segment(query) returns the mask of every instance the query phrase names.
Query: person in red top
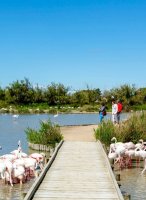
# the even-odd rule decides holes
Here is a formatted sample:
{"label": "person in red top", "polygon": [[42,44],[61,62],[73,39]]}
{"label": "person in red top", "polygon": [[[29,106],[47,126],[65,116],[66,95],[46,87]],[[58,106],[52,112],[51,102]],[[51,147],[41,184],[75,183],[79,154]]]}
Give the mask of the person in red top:
{"label": "person in red top", "polygon": [[120,100],[118,100],[117,105],[118,109],[117,116],[117,122],[119,125],[120,120],[120,116],[123,108],[123,106]]}

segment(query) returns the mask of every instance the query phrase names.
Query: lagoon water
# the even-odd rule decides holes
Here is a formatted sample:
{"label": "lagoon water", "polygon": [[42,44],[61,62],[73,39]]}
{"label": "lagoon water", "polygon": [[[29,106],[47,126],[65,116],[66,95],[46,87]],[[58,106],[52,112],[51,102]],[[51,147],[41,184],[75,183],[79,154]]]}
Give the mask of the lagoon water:
{"label": "lagoon water", "polygon": [[[17,144],[19,139],[20,140],[22,144],[22,150],[27,153],[28,153],[29,155],[30,151],[28,148],[25,131],[27,127],[29,127],[37,130],[38,129],[40,125],[40,121],[45,121],[49,119],[54,123],[56,123],[62,126],[69,125],[77,125],[98,124],[99,122],[99,118],[98,113],[90,114],[59,114],[58,117],[54,117],[53,115],[49,114],[43,114],[21,115],[16,119],[15,120],[11,114],[0,114],[0,146],[2,146],[2,150],[0,150],[0,155],[2,155],[10,152],[15,149],[17,149]],[[20,188],[19,184],[15,185],[12,187],[9,185],[4,185],[0,179],[0,200],[19,200],[23,199],[23,192],[27,192],[34,180],[29,181],[21,186]],[[146,199],[146,198],[142,198],[143,193],[142,192],[143,188],[146,187],[146,180],[145,176],[139,176],[139,175],[138,171],[137,174],[134,172],[138,178],[140,184],[144,185],[138,190],[140,190],[137,196],[132,199],[131,197],[131,200],[135,200]],[[130,187],[130,192],[131,192],[132,188],[135,193],[135,189],[130,186],[134,183],[131,182],[132,179],[128,179],[125,177],[128,177],[133,176],[133,171],[128,170],[128,174],[126,170],[126,175],[124,176],[124,170],[122,174],[124,178],[123,184],[122,182],[123,188],[126,183],[126,187]],[[122,119],[126,119],[129,115],[123,113],[121,117]],[[107,115],[104,120],[111,118],[111,114],[107,114]]]}
{"label": "lagoon water", "polygon": [[[9,152],[17,148],[18,139],[19,140],[20,140],[22,144],[23,151],[27,153],[28,149],[26,137],[25,130],[29,127],[37,130],[38,129],[40,125],[40,121],[45,121],[50,120],[54,123],[56,123],[62,126],[67,125],[77,125],[94,124],[98,124],[98,115],[96,114],[59,114],[58,117],[54,117],[54,115],[48,114],[43,114],[21,115],[17,118],[14,118],[13,115],[9,114],[1,114],[0,117],[0,146],[2,146],[2,151],[1,149],[0,154],[4,154]],[[110,118],[109,114],[106,118]]]}
{"label": "lagoon water", "polygon": [[[38,129],[40,125],[40,121],[47,121],[48,119],[55,123],[59,124],[60,126],[71,125],[81,125],[94,124],[98,124],[99,122],[99,117],[97,113],[93,113],[91,114],[59,114],[58,117],[54,117],[54,115],[48,114],[37,114],[21,115],[17,118],[14,118],[12,114],[0,114],[0,146],[2,146],[2,150],[0,150],[0,154],[4,154],[9,152],[17,148],[18,139],[19,140],[20,140],[22,144],[23,151],[27,153],[28,152],[28,148],[25,131],[28,127],[32,128],[37,130]],[[127,114],[122,114],[121,118],[123,119],[127,118]],[[107,115],[104,120],[111,118],[111,114],[107,114]]]}

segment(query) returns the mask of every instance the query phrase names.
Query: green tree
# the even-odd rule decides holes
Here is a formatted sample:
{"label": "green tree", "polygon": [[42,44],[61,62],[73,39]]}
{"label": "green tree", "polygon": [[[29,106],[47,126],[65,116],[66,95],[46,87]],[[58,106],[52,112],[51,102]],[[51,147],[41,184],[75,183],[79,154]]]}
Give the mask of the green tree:
{"label": "green tree", "polygon": [[82,90],[83,91],[78,91],[73,94],[73,104],[76,106],[82,106],[89,103],[88,93],[86,91]]}
{"label": "green tree", "polygon": [[15,104],[25,104],[32,103],[33,99],[33,94],[34,94],[32,85],[31,84],[27,78],[26,78],[23,80],[14,82],[7,87],[5,91],[5,97],[7,102]]}
{"label": "green tree", "polygon": [[136,89],[134,85],[130,86],[130,85],[125,84],[120,87],[118,88],[113,88],[109,91],[105,91],[104,94],[104,95],[107,99],[108,103],[112,103],[111,102],[112,97],[116,99],[120,99],[123,103],[125,110],[127,110],[127,112],[134,103],[134,97],[135,99],[137,89]]}
{"label": "green tree", "polygon": [[88,85],[87,86],[87,90],[84,91],[86,91],[88,95],[88,100],[89,98],[88,102],[89,100],[89,104],[93,104],[97,101],[96,100],[100,99],[101,93],[100,89],[99,88],[95,89],[90,89]]}
{"label": "green tree", "polygon": [[36,103],[40,103],[45,102],[45,90],[44,89],[39,87],[38,84],[37,85],[33,90],[33,102]]}
{"label": "green tree", "polygon": [[0,100],[5,100],[5,90],[0,87]]}
{"label": "green tree", "polygon": [[47,101],[49,105],[55,105],[66,104],[67,99],[67,95],[69,88],[64,86],[65,85],[58,83],[60,84],[51,83],[51,85],[47,87],[47,89],[45,93],[45,96]]}

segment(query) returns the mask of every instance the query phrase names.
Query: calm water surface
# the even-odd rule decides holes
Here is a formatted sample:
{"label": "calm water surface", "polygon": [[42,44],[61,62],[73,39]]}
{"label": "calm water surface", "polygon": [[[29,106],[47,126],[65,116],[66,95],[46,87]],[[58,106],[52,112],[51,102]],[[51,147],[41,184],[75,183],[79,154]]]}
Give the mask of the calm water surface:
{"label": "calm water surface", "polygon": [[[0,154],[4,154],[16,149],[18,140],[21,140],[23,151],[27,153],[28,152],[28,148],[27,144],[25,131],[27,127],[38,129],[40,125],[40,120],[45,121],[49,119],[53,122],[58,124],[62,126],[67,125],[79,125],[94,124],[98,124],[99,122],[99,118],[97,113],[93,114],[59,114],[58,117],[54,118],[54,116],[49,114],[44,114],[24,115],[20,115],[18,119],[14,119],[11,114],[0,114],[0,146],[4,147],[1,149]],[[105,118],[106,119],[110,119],[112,115],[108,114]],[[127,118],[127,114],[122,114],[122,119]]]}
{"label": "calm water surface", "polygon": [[121,178],[121,190],[126,192],[127,193],[131,195],[131,200],[146,200],[146,171],[142,176],[141,174],[142,168],[132,168],[130,169],[125,169],[121,171],[119,171]]}
{"label": "calm water surface", "polygon": [[[2,150],[0,150],[0,155],[2,155],[10,152],[15,149],[17,149],[17,145],[19,139],[20,140],[22,144],[22,150],[26,153],[30,154],[31,153],[29,149],[28,148],[25,131],[27,127],[38,129],[40,124],[41,120],[45,121],[49,119],[53,122],[58,124],[62,126],[67,125],[79,125],[94,124],[98,124],[99,120],[98,113],[94,113],[96,114],[59,114],[59,116],[55,118],[53,117],[55,116],[49,114],[20,115],[18,119],[14,120],[14,119],[11,114],[0,114],[0,145],[2,146]],[[132,200],[136,200],[145,199],[140,196],[146,186],[146,176],[141,176],[140,177],[138,169],[133,169],[135,170],[124,171],[123,169],[122,173],[125,178],[124,177],[125,182],[122,187],[124,187],[130,189],[130,194],[132,190],[135,194]],[[10,185],[4,185],[0,179],[0,200],[19,200],[23,199],[23,193],[28,191],[34,180],[33,179],[24,184],[20,188],[19,184],[15,184],[12,188]],[[122,119],[126,119],[128,115],[129,114],[122,114]],[[105,118],[106,119],[110,119],[112,115],[108,114]],[[137,186],[135,180],[131,180],[136,176],[138,181]],[[131,184],[135,186],[135,188],[132,187]],[[145,197],[146,195],[146,194],[142,193]],[[138,185],[142,185],[139,188]],[[137,190],[137,194],[136,192],[135,190]]]}

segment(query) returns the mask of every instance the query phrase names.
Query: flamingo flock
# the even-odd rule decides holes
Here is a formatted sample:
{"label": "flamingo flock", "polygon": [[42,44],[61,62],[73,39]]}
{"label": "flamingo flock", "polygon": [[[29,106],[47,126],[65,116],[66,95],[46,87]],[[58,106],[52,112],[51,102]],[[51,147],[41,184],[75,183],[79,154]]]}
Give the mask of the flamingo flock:
{"label": "flamingo flock", "polygon": [[143,161],[144,159],[144,168],[141,173],[142,175],[146,170],[146,144],[141,138],[137,144],[135,144],[132,142],[128,142],[124,143],[120,142],[117,142],[117,140],[114,136],[111,140],[110,149],[108,154],[108,158],[111,160],[114,160],[114,164],[118,163],[120,168],[127,167],[131,167],[132,165],[132,159],[133,157],[136,158],[138,164],[142,158]]}
{"label": "flamingo flock", "polygon": [[32,177],[38,177],[39,174],[42,170],[44,166],[45,162],[45,154],[43,153],[33,153],[29,155],[25,154],[27,153],[22,152],[21,143],[22,142],[18,141],[18,149],[15,150],[7,154],[0,156],[0,176],[5,182],[10,183],[10,184],[12,187],[14,183],[19,183],[21,184],[26,181]]}

